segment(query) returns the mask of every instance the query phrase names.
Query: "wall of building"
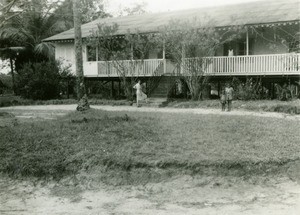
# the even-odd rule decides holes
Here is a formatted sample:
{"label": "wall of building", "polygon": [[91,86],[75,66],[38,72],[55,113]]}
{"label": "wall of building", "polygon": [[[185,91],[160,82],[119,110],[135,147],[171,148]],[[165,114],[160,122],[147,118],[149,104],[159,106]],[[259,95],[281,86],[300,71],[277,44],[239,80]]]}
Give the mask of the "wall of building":
{"label": "wall of building", "polygon": [[[64,66],[69,67],[71,67],[70,68],[74,75],[75,73],[75,54],[74,43],[70,42],[70,43],[63,42],[65,43],[60,42],[55,44],[55,57],[56,59],[61,61]],[[87,61],[86,52],[86,45],[83,45],[83,62],[85,62]]]}
{"label": "wall of building", "polygon": [[151,59],[157,59],[160,57],[158,56],[159,54],[157,49],[152,49],[149,51],[149,55],[148,58]]}
{"label": "wall of building", "polygon": [[256,30],[251,32],[249,37],[253,40],[253,53],[254,55],[275,54],[281,54],[288,53],[288,44],[286,43],[282,43],[282,39],[286,36],[281,32],[276,31],[272,28],[261,28],[260,29],[256,29]]}
{"label": "wall of building", "polygon": [[[284,29],[280,30],[268,27],[262,28],[249,29],[249,55],[257,55],[280,54],[289,53],[289,47],[288,49],[289,44],[286,42],[281,42],[285,37],[286,39],[288,34],[295,34],[295,32],[289,32],[288,26]],[[232,41],[218,48],[214,56],[227,56],[227,50],[230,45],[233,48],[235,57],[237,55],[245,55],[246,53],[241,50],[242,46],[246,47],[246,33],[240,39]]]}

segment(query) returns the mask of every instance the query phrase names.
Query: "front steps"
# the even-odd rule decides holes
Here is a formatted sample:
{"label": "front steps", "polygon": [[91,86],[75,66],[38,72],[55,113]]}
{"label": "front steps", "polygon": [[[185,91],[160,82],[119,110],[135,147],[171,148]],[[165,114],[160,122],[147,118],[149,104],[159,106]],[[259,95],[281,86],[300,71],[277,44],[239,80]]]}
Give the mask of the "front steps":
{"label": "front steps", "polygon": [[174,77],[166,76],[162,76],[159,81],[158,85],[151,93],[150,97],[153,98],[167,98],[170,91],[175,82],[176,78]]}
{"label": "front steps", "polygon": [[[165,101],[166,103],[167,99],[168,98],[154,98],[150,97],[152,98],[148,98],[148,103],[147,103],[144,101],[139,101],[139,105],[142,107],[153,107],[157,108],[162,106]],[[132,105],[132,106],[136,106],[136,102],[135,101]]]}

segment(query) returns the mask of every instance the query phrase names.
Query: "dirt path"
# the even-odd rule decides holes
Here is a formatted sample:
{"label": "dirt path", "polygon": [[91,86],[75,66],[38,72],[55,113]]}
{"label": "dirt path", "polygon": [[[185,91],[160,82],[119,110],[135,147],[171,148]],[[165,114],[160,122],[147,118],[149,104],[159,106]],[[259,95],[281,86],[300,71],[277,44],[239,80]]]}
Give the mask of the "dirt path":
{"label": "dirt path", "polygon": [[248,180],[247,182],[234,178],[219,178],[203,177],[198,175],[194,177],[188,176],[181,176],[162,183],[150,184],[142,186],[126,186],[114,188],[105,186],[100,186],[88,189],[77,186],[58,186],[53,184],[41,185],[35,185],[31,182],[23,181],[13,181],[5,177],[0,177],[0,214],[5,215],[41,215],[58,215],[62,214],[66,215],[99,214],[103,215],[122,214],[137,214],[146,215],[151,214],[170,215],[195,214],[215,215],[219,214],[238,215],[240,214],[253,215],[261,214],[266,215],[299,215],[300,207],[300,185],[285,178],[273,179],[262,182]]}
{"label": "dirt path", "polygon": [[[96,105],[92,105],[91,108],[109,111],[117,111],[140,112],[146,112],[167,113],[190,114],[202,114],[225,115],[255,116],[264,117],[279,118],[283,118],[291,120],[300,120],[300,115],[293,115],[280,113],[270,112],[259,112],[240,110],[234,110],[230,112],[223,112],[218,109],[191,108],[186,109],[172,108],[166,108],[144,107],[138,108],[134,106],[118,106]],[[9,112],[14,114],[20,118],[38,118],[51,119],[57,116],[63,115],[67,113],[76,109],[76,105],[38,105],[36,106],[19,106],[0,108],[0,111],[4,111]]]}

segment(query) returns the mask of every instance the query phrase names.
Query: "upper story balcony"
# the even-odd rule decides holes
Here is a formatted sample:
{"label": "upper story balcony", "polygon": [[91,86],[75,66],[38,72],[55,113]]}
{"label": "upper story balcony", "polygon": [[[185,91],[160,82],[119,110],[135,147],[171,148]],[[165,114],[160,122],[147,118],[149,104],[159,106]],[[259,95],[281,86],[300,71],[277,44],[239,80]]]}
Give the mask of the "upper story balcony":
{"label": "upper story balcony", "polygon": [[181,66],[174,65],[170,60],[164,59],[152,59],[131,61],[133,60],[127,60],[115,62],[111,61],[93,61],[84,63],[84,75],[87,77],[118,77],[122,75],[139,77],[146,76],[157,76],[166,74],[171,75],[181,75],[188,74],[191,69],[200,73],[198,74],[204,73],[204,75],[219,76],[243,76],[260,75],[264,76],[273,75],[300,75],[300,53],[290,53],[286,54],[279,54],[257,55],[238,56],[226,57],[222,56],[218,57],[200,58],[184,58]]}

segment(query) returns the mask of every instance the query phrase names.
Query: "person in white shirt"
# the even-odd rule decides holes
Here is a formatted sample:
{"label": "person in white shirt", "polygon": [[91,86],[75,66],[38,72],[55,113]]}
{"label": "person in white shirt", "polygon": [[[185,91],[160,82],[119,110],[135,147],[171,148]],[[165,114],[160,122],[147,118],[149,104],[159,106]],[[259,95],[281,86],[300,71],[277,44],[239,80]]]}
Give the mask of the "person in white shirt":
{"label": "person in white shirt", "polygon": [[135,89],[136,89],[136,97],[137,107],[141,107],[139,105],[139,101],[141,101],[145,100],[147,103],[147,95],[142,91],[142,87],[141,82],[139,79],[137,84],[132,87]]}

